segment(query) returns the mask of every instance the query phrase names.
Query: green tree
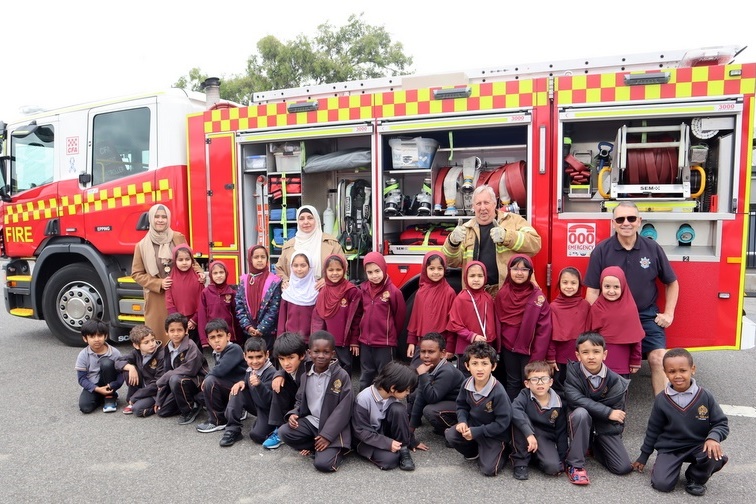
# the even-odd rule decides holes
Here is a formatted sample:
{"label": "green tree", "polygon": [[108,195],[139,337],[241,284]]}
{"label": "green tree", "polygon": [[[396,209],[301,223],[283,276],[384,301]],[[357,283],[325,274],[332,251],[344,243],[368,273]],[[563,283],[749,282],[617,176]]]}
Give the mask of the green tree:
{"label": "green tree", "polygon": [[[312,39],[300,34],[293,41],[283,42],[271,35],[258,40],[257,51],[248,58],[245,74],[222,76],[221,97],[245,105],[252,103],[253,93],[308,85],[341,82],[350,80],[407,74],[413,58],[405,55],[401,42],[392,42],[391,37],[383,26],[373,26],[366,23],[361,15],[350,15],[346,25],[338,28],[327,22],[318,26],[316,35]],[[198,68],[192,68],[186,76],[181,76],[173,86],[186,89],[201,90],[201,84],[208,76]]]}

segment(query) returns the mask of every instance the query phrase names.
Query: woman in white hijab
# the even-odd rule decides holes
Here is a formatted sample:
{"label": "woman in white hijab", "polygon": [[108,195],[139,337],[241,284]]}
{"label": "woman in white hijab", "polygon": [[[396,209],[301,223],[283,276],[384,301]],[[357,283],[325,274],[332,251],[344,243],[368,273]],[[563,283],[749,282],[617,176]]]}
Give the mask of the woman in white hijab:
{"label": "woman in white hijab", "polygon": [[[153,331],[157,339],[166,344],[167,338],[164,328],[167,311],[165,300],[165,291],[171,287],[172,280],[170,275],[173,264],[173,249],[176,245],[187,243],[183,234],[170,228],[171,213],[167,206],[159,203],[151,207],[149,211],[149,220],[150,228],[147,234],[135,247],[131,271],[132,278],[144,288],[145,310],[145,325]],[[201,268],[195,263],[195,270],[198,274],[198,281],[204,282],[205,276]]]}
{"label": "woman in white hijab", "polygon": [[310,205],[304,205],[297,210],[297,233],[293,238],[285,242],[280,255],[276,264],[276,273],[283,281],[282,288],[287,289],[290,276],[290,265],[294,250],[305,250],[312,260],[312,267],[314,271],[314,276],[319,289],[324,283],[322,268],[323,260],[333,254],[344,254],[341,246],[335,236],[322,232],[321,221],[317,209]]}

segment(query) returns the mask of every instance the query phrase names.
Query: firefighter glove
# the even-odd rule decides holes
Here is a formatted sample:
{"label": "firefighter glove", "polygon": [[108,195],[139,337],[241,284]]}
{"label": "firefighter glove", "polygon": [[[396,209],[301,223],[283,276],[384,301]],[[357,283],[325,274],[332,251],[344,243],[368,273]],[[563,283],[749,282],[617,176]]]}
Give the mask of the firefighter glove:
{"label": "firefighter glove", "polygon": [[462,220],[460,219],[458,224],[449,235],[449,239],[452,244],[456,246],[460,244],[464,239],[466,235],[467,230],[462,224]]}
{"label": "firefighter glove", "polygon": [[493,227],[490,231],[490,236],[493,242],[497,244],[501,244],[504,242],[506,235],[506,229],[499,227]]}

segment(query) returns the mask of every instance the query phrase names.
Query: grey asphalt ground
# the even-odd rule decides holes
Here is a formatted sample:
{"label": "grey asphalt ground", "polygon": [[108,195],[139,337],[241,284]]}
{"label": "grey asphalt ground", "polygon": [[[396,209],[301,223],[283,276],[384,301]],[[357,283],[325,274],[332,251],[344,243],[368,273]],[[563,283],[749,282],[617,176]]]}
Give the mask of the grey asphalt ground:
{"label": "grey asphalt ground", "polygon": [[[650,488],[649,473],[653,457],[645,474],[612,476],[589,458],[587,468],[592,484],[584,488],[571,485],[564,476],[548,477],[531,468],[530,481],[514,481],[509,463],[501,474],[490,479],[479,474],[474,463],[467,462],[424,427],[417,430],[418,438],[430,445],[431,451],[415,453],[416,472],[381,471],[352,452],[336,474],[317,474],[310,461],[286,446],[270,452],[246,439],[227,449],[217,446],[222,433],[200,434],[195,431],[195,425],[178,426],[175,419],[139,418],[123,415],[121,402],[117,413],[81,415],[77,405],[79,390],[73,365],[79,349],[66,347],[51,336],[43,322],[14,318],[0,309],[0,503],[53,502],[139,502],[216,503],[319,502],[335,503],[438,502],[532,502],[545,503],[600,502],[633,503],[654,501],[675,503],[696,501],[684,492],[682,481],[673,493],[662,494]],[[731,462],[711,479],[705,502],[752,503],[756,490],[756,417],[730,416],[731,435],[723,446]],[[756,407],[756,350],[699,352],[694,355],[698,369],[696,378],[724,404]],[[632,382],[624,441],[633,459],[640,447],[652,399],[648,370],[646,362]],[[749,299],[745,310],[756,319],[756,301]],[[245,433],[251,424],[251,418],[245,423]]]}

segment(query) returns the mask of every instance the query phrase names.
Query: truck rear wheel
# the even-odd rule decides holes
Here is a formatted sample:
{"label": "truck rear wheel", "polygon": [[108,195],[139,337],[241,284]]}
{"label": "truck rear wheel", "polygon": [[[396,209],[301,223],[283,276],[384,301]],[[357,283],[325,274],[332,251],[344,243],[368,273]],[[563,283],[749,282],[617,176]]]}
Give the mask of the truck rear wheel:
{"label": "truck rear wheel", "polygon": [[80,331],[82,324],[91,319],[104,319],[106,312],[105,303],[103,294],[104,290],[98,276],[92,268],[86,265],[78,264],[71,264],[61,269],[51,277],[43,295],[42,303],[45,320],[51,332],[63,343],[70,346],[84,346]]}

